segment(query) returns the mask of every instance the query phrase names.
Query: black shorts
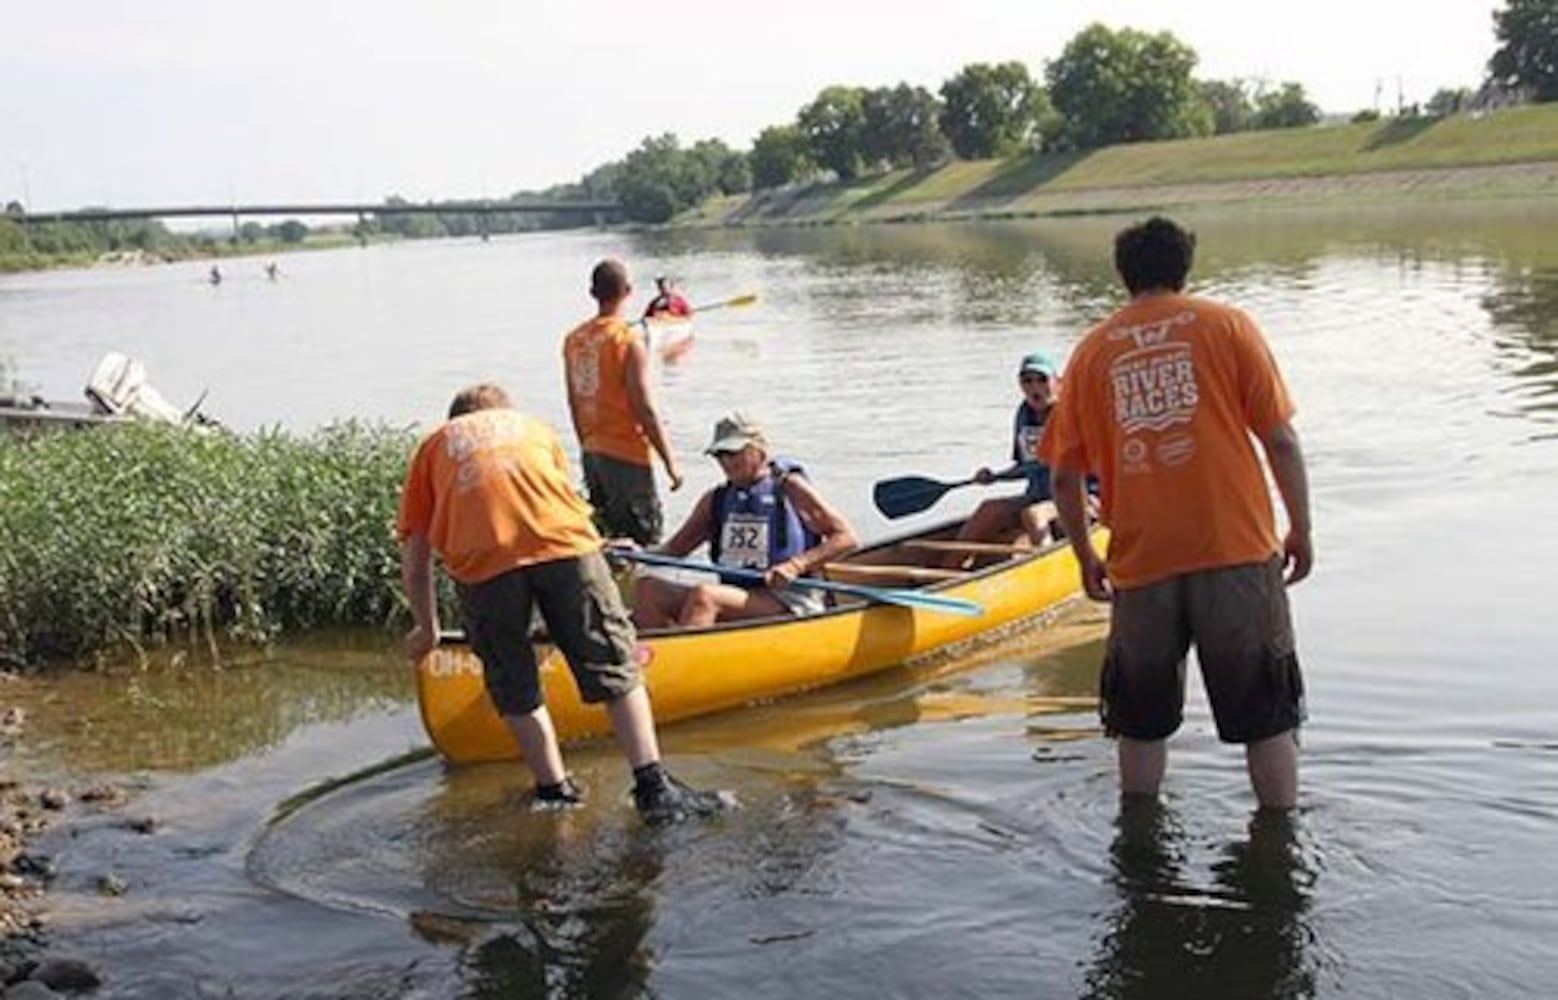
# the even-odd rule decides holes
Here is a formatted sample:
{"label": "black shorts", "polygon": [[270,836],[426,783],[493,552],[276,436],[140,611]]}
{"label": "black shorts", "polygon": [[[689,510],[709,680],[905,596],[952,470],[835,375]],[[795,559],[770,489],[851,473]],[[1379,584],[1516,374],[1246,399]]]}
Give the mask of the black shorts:
{"label": "black shorts", "polygon": [[554,644],[564,654],[585,703],[608,702],[631,692],[643,682],[633,654],[637,637],[602,554],[596,553],[520,567],[478,584],[457,586],[466,621],[467,636],[483,665],[486,690],[501,716],[529,715],[543,703],[537,664],[530,634],[532,611],[538,608]]}
{"label": "black shorts", "polygon": [[597,527],[608,538],[630,538],[642,546],[659,543],[663,532],[663,514],[659,498],[656,492],[652,468],[603,455],[585,452],[582,456],[582,464],[589,501],[594,508]]}
{"label": "black shorts", "polygon": [[1193,572],[1137,588],[1119,590],[1114,594],[1109,638],[1100,681],[1100,714],[1108,734],[1147,741],[1165,739],[1182,724],[1186,653],[1194,643],[1220,739],[1234,743],[1251,743],[1297,728],[1305,719],[1303,682],[1296,652],[1280,557],[1267,562]]}

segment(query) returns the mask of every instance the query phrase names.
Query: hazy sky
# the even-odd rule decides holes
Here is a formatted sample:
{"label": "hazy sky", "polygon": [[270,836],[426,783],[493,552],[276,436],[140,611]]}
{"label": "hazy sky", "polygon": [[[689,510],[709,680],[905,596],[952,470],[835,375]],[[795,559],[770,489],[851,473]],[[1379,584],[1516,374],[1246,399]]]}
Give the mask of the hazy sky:
{"label": "hazy sky", "polygon": [[635,147],[645,135],[674,131],[685,143],[712,136],[744,149],[764,126],[788,122],[825,85],[922,85],[933,91],[967,62],[1022,60],[1035,75],[1088,23],[1172,33],[1199,53],[1198,77],[1297,81],[1327,113],[1426,100],[1438,87],[1477,86],[1493,49],[1492,0],[990,0],[866,2],[843,0],[588,2],[581,0],[256,0],[0,0],[0,201],[23,198],[33,210],[207,202],[500,196],[569,181]]}

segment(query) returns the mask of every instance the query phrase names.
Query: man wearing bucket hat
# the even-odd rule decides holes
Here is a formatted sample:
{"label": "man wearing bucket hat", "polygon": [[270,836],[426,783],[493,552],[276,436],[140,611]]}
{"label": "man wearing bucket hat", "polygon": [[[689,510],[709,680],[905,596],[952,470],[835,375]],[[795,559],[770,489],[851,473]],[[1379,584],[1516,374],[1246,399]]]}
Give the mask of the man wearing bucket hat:
{"label": "man wearing bucket hat", "polygon": [[642,627],[702,627],[722,620],[816,613],[824,606],[816,590],[788,587],[794,579],[810,574],[858,545],[855,534],[843,517],[819,495],[796,462],[771,456],[767,435],[757,423],[738,411],[719,419],[705,453],[717,459],[727,482],[703,494],[685,522],[658,551],[679,558],[707,543],[711,562],[735,568],[762,570],[765,579],[759,584],[733,578],[689,586],[654,576],[640,576],[635,589],[635,621]]}
{"label": "man wearing bucket hat", "polygon": [[[959,530],[959,541],[1010,543],[1024,535],[1036,546],[1040,546],[1058,534],[1052,526],[1057,513],[1051,498],[1049,469],[1037,460],[1036,447],[1054,402],[1059,385],[1058,368],[1050,355],[1042,351],[1034,351],[1020,358],[1017,374],[1023,397],[1013,416],[1011,444],[1011,464],[998,471],[983,466],[971,477],[980,484],[1020,480],[1026,484],[1022,493],[983,501]],[[951,554],[947,560],[954,564],[968,560],[966,555]]]}

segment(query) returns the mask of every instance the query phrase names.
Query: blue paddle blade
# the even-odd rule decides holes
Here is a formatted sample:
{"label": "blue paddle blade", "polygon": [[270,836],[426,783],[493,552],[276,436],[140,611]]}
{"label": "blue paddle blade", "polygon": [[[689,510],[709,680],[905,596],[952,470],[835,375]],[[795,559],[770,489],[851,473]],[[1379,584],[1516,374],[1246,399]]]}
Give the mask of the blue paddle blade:
{"label": "blue paddle blade", "polygon": [[897,518],[925,510],[934,504],[949,490],[968,484],[972,480],[967,480],[949,483],[921,476],[912,475],[880,481],[873,486],[873,501],[878,510],[887,518]]}
{"label": "blue paddle blade", "polygon": [[[824,580],[811,577],[801,577],[792,582],[791,586],[852,595],[876,602],[972,617],[983,614],[985,609],[978,603],[961,598],[897,588],[884,588]],[[647,564],[718,573],[724,576],[760,582],[765,574],[756,570],[718,565],[704,561],[692,560],[655,553],[630,550],[615,550],[612,557]]]}

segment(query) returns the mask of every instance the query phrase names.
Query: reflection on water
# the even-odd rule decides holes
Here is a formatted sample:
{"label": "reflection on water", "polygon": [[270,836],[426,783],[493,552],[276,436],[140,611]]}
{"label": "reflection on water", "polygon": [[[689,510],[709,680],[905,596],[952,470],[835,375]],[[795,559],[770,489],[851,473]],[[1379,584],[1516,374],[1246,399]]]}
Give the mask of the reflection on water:
{"label": "reflection on water", "polygon": [[414,700],[413,678],[387,632],[370,632],[311,636],[262,651],[230,652],[221,667],[164,657],[143,667],[111,667],[98,671],[64,671],[55,675],[16,678],[2,689],[7,703],[21,707],[27,715],[25,752],[49,766],[87,774],[150,771],[192,772],[221,765],[274,748],[301,727],[377,714]]}
{"label": "reflection on water", "polygon": [[[171,821],[149,840],[110,825],[71,841],[64,869],[85,884],[109,867],[126,875],[134,902],[194,896],[199,925],[106,931],[76,942],[111,963],[186,968],[208,995],[316,995],[267,981],[277,949],[342,995],[375,995],[413,962],[425,996],[588,993],[639,995],[1463,996],[1471,982],[1493,995],[1539,995],[1553,980],[1552,857],[1557,624],[1546,589],[1558,536],[1544,527],[1557,501],[1558,205],[1546,203],[1316,211],[1225,209],[1180,213],[1201,235],[1195,287],[1248,309],[1266,329],[1295,393],[1313,487],[1319,564],[1293,601],[1311,694],[1301,825],[1243,824],[1253,804],[1237,752],[1218,744],[1197,683],[1173,747],[1163,812],[1141,818],[1119,811],[1111,749],[1099,735],[1094,707],[1101,608],[1009,645],[665,730],[669,760],[692,781],[734,788],[749,807],[727,822],[644,838],[626,799],[626,771],[610,747],[571,747],[567,759],[594,793],[585,811],[556,817],[524,813],[518,767],[447,769],[428,761],[339,786],[259,833],[275,801],[404,748],[411,680],[383,635],[358,646],[287,649],[208,677],[160,672],[20,681],[36,753],[84,769],[184,769],[157,787],[156,812]],[[462,382],[504,380],[527,406],[566,427],[556,341],[582,315],[582,277],[598,255],[622,255],[641,272],[676,272],[698,300],[760,291],[758,306],[709,314],[692,354],[659,374],[660,396],[691,481],[667,503],[677,521],[718,472],[695,454],[713,420],[737,401],[761,415],[866,538],[894,529],[869,504],[872,483],[911,471],[951,479],[1005,458],[1016,356],[1039,346],[1061,354],[1118,301],[1108,242],[1124,219],[1099,217],[1016,223],[549,236],[301,255],[287,282],[206,286],[177,269],[0,278],[0,351],[65,395],[103,349],[140,353],[172,399],[212,386],[212,408],[241,428],[284,419],[304,428],[341,413],[426,424]],[[960,490],[906,525],[956,516],[992,493]],[[374,742],[360,735],[388,708]]]}
{"label": "reflection on water", "polygon": [[1086,996],[1100,998],[1163,997],[1165,984],[1174,983],[1174,995],[1208,998],[1306,998],[1316,995],[1316,963],[1307,913],[1313,894],[1316,873],[1305,857],[1299,826],[1293,814],[1262,811],[1253,816],[1245,839],[1224,844],[1210,865],[1211,884],[1198,884],[1188,864],[1194,845],[1174,811],[1155,802],[1123,801],[1110,854],[1119,907],[1109,920],[1087,979]]}

